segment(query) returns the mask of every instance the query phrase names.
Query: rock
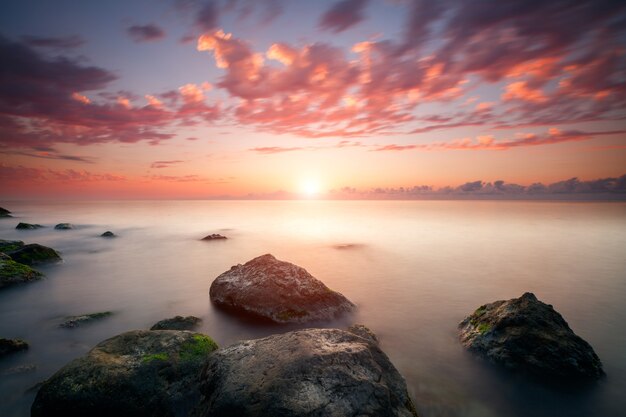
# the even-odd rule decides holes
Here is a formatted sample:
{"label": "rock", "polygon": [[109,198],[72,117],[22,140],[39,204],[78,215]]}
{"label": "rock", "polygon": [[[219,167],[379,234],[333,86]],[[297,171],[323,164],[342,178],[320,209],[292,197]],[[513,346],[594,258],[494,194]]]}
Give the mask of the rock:
{"label": "rock", "polygon": [[175,316],[175,317],[167,319],[162,320],[158,322],[149,329],[152,330],[190,330],[194,328],[202,321],[200,318],[193,316],[188,316],[184,317],[180,316]]}
{"label": "rock", "polygon": [[545,379],[566,381],[586,379],[597,379],[604,375],[600,360],[590,345],[574,333],[560,314],[554,310],[552,306],[539,301],[533,293],[526,293],[519,298],[494,302],[479,307],[475,312],[460,323],[460,339],[464,347],[494,363],[503,365],[507,368],[526,373]]}
{"label": "rock", "polygon": [[112,315],[113,313],[109,311],[105,311],[107,312],[103,312],[91,313],[82,315],[74,316],[70,316],[66,317],[64,322],[63,322],[58,326],[65,328],[73,328],[78,327],[82,324],[88,323],[93,321],[107,317]]}
{"label": "rock", "polygon": [[23,350],[27,350],[29,347],[28,343],[20,339],[8,339],[0,338],[0,358],[11,353],[18,352]]}
{"label": "rock", "polygon": [[0,289],[13,285],[38,280],[44,276],[39,272],[34,270],[26,265],[16,262],[4,254],[0,254],[0,280]]}
{"label": "rock", "polygon": [[113,237],[117,237],[114,233],[110,231],[107,231],[103,233],[99,236],[104,237],[109,237],[109,238]]}
{"label": "rock", "polygon": [[17,375],[32,372],[36,370],[37,366],[34,364],[25,364],[9,368],[2,372],[2,375]]}
{"label": "rock", "polygon": [[353,309],[354,305],[341,294],[331,290],[301,267],[287,262],[280,261],[270,254],[266,254],[250,261],[243,265],[236,265],[216,278],[210,286],[210,300],[219,307],[268,319],[279,323],[298,322],[330,319],[339,314]]}
{"label": "rock", "polygon": [[224,236],[219,234],[212,234],[205,236],[202,240],[223,240],[228,238]]}
{"label": "rock", "polygon": [[409,417],[417,415],[408,394],[404,380],[377,344],[348,332],[336,329],[308,329],[268,337],[261,339],[244,341],[217,351],[211,355],[202,373],[201,387],[203,398],[195,415],[204,417],[299,416],[317,417],[330,416],[404,416]]}
{"label": "rock", "polygon": [[348,328],[348,331],[356,335],[364,338],[376,344],[378,343],[378,339],[376,336],[370,329],[363,325],[359,324],[354,324]]}
{"label": "rock", "polygon": [[156,416],[161,417],[188,416],[198,403],[200,395],[198,387],[200,370],[209,354],[218,347],[208,336],[185,331],[137,331],[130,331],[101,342],[85,356],[70,362],[45,382],[40,389],[31,408],[31,416],[101,417],[108,416]]}
{"label": "rock", "polygon": [[58,262],[62,260],[58,252],[51,248],[37,244],[28,244],[7,253],[14,261],[28,265],[32,265],[53,262]]}
{"label": "rock", "polygon": [[39,224],[32,224],[20,222],[16,227],[16,229],[21,230],[32,230],[41,228],[45,227]]}
{"label": "rock", "polygon": [[19,248],[24,246],[24,242],[23,241],[15,240],[8,240],[0,239],[0,252],[4,252],[4,253],[15,250]]}
{"label": "rock", "polygon": [[0,252],[0,260],[12,260],[11,257],[2,252]]}
{"label": "rock", "polygon": [[10,211],[1,207],[0,208],[0,218],[5,217],[12,217]]}
{"label": "rock", "polygon": [[60,223],[56,225],[55,225],[54,229],[61,230],[67,230],[74,229],[74,227],[72,224],[68,223]]}

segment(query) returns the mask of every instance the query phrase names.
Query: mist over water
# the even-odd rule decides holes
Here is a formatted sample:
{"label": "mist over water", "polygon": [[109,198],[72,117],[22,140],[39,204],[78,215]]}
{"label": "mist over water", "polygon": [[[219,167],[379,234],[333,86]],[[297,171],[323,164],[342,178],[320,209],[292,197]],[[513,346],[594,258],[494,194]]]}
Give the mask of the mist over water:
{"label": "mist over water", "polygon": [[[64,263],[37,268],[48,276],[45,280],[0,291],[0,337],[26,339],[31,349],[0,360],[0,416],[27,416],[36,391],[26,391],[102,340],[131,329],[147,329],[160,319],[178,315],[196,315],[204,320],[198,331],[208,334],[221,345],[305,327],[345,327],[354,322],[367,324],[381,339],[381,346],[404,377],[420,416],[619,416],[626,407],[623,391],[626,380],[626,203],[595,203],[472,201],[119,201],[113,202],[22,202],[2,203],[17,217],[0,220],[0,238],[47,245],[61,252]],[[529,290],[562,314],[573,330],[592,345],[604,364],[607,379],[584,389],[553,389],[503,372],[482,362],[465,352],[457,340],[457,323],[484,303],[516,297]],[[357,312],[336,321],[298,326],[259,325],[226,315],[209,304],[208,289],[213,279],[230,267],[266,253],[306,268],[311,274],[358,305]],[[65,316],[113,310],[114,316],[70,330],[57,327]],[[15,375],[4,374],[11,367],[35,363],[36,371]],[[20,231],[14,229],[19,221],[47,225],[45,229]],[[200,241],[211,232],[228,236],[226,241]],[[77,227],[73,230],[54,230],[53,225],[68,221]],[[120,236],[109,240],[98,236],[109,229]]]}

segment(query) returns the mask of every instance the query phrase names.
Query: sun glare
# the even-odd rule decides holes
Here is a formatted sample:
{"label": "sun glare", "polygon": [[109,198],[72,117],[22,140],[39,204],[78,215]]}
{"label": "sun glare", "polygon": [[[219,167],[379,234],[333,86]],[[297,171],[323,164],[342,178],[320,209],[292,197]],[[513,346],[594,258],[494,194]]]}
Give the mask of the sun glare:
{"label": "sun glare", "polygon": [[301,194],[307,197],[314,197],[319,194],[320,190],[320,186],[319,182],[313,179],[304,179],[299,185],[299,190]]}

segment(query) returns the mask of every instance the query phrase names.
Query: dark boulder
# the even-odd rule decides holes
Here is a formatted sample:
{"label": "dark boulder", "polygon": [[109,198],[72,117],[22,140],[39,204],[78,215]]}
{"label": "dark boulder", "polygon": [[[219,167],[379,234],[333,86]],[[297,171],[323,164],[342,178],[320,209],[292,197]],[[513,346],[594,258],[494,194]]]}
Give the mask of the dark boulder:
{"label": "dark boulder", "polygon": [[45,227],[39,224],[32,224],[20,222],[16,227],[16,229],[21,230],[32,230],[41,228]]}
{"label": "dark boulder", "polygon": [[40,389],[31,408],[31,416],[95,417],[126,416],[140,417],[145,416],[165,417],[189,416],[201,397],[198,388],[200,371],[208,356],[217,346],[208,336],[185,331],[130,331],[101,342],[85,356],[70,362],[45,382]]}
{"label": "dark boulder", "polygon": [[601,362],[591,346],[584,340],[575,334],[560,314],[554,310],[552,306],[539,301],[533,293],[526,293],[519,298],[498,301],[479,307],[475,312],[460,323],[460,340],[464,347],[494,363],[500,364],[507,368],[526,373],[545,379],[556,380],[569,380],[596,379],[604,375]]}
{"label": "dark boulder", "polygon": [[202,240],[224,240],[228,238],[224,236],[219,234],[212,234],[205,236]]}
{"label": "dark boulder", "polygon": [[210,286],[210,300],[219,307],[268,319],[278,323],[303,322],[314,320],[328,320],[339,314],[353,309],[355,305],[339,293],[331,290],[304,269],[296,265],[278,260],[270,254],[266,254],[250,261],[243,265],[239,264],[218,276]]}
{"label": "dark boulder", "polygon": [[22,340],[18,339],[8,339],[0,338],[0,357],[13,353],[25,350],[29,348],[28,343]]}
{"label": "dark boulder", "polygon": [[72,224],[68,223],[60,223],[56,225],[55,225],[54,229],[61,230],[67,230],[74,229],[74,227]]}
{"label": "dark boulder", "polygon": [[32,265],[53,262],[58,262],[62,260],[58,252],[51,248],[37,244],[28,244],[7,253],[14,261],[28,265]]}
{"label": "dark boulder", "polygon": [[390,417],[400,416],[409,417],[417,415],[407,392],[405,381],[375,342],[352,333],[336,329],[307,329],[238,343],[217,351],[211,356],[202,374],[202,401],[195,415],[205,417],[234,417],[271,416],[278,417],[373,416]]}
{"label": "dark boulder", "polygon": [[12,217],[10,211],[1,207],[0,208],[0,218],[5,217]]}
{"label": "dark boulder", "polygon": [[44,276],[39,272],[34,270],[28,266],[14,261],[7,255],[0,253],[0,289],[14,285],[38,280]]}
{"label": "dark boulder", "polygon": [[4,252],[4,253],[12,251],[24,246],[24,242],[23,241],[15,240],[8,240],[0,239],[0,252]]}
{"label": "dark boulder", "polygon": [[107,231],[103,233],[99,236],[103,237],[107,237],[109,238],[116,237],[116,235],[114,233],[110,231]]}
{"label": "dark boulder", "polygon": [[58,326],[65,328],[73,328],[78,327],[82,324],[88,323],[111,316],[113,313],[109,311],[104,311],[106,312],[101,312],[85,314],[76,316],[69,316]]}
{"label": "dark boulder", "polygon": [[175,317],[167,319],[162,320],[158,322],[149,329],[151,330],[191,330],[197,327],[202,320],[200,318],[193,316],[175,316]]}

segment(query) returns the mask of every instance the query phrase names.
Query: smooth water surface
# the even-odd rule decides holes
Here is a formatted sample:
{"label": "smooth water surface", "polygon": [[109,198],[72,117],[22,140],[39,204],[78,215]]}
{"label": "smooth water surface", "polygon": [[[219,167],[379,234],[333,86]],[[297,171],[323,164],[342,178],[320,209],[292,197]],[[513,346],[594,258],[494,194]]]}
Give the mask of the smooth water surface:
{"label": "smooth water surface", "polygon": [[[626,238],[626,203],[599,203],[451,201],[120,201],[112,202],[2,202],[17,217],[0,220],[0,238],[48,245],[62,252],[64,263],[38,268],[48,276],[45,280],[0,291],[0,337],[26,339],[31,349],[0,360],[0,416],[27,416],[36,390],[34,386],[102,340],[130,329],[147,329],[158,320],[176,315],[197,315],[204,320],[199,330],[212,336],[222,347],[239,340],[292,330],[298,326],[272,326],[249,323],[215,310],[208,300],[208,289],[214,278],[234,265],[266,253],[299,265],[358,305],[357,313],[330,323],[314,323],[304,327],[346,327],[353,322],[364,323],[379,335],[382,348],[406,379],[420,416],[498,417],[505,416],[619,416],[626,408]],[[535,293],[539,299],[556,307],[576,333],[591,343],[604,363],[607,379],[597,384],[578,390],[549,388],[488,366],[465,352],[457,341],[457,323],[483,303],[520,296],[527,290]],[[108,310],[114,311],[114,316],[72,330],[57,327],[64,316]],[[14,230],[19,221],[44,224],[47,228],[31,231]],[[31,373],[7,374],[9,369],[26,363],[37,366]],[[200,241],[209,232],[227,235],[227,241]],[[62,222],[74,223],[75,230],[53,230],[54,224]],[[110,240],[98,236],[108,229],[120,236]]]}

